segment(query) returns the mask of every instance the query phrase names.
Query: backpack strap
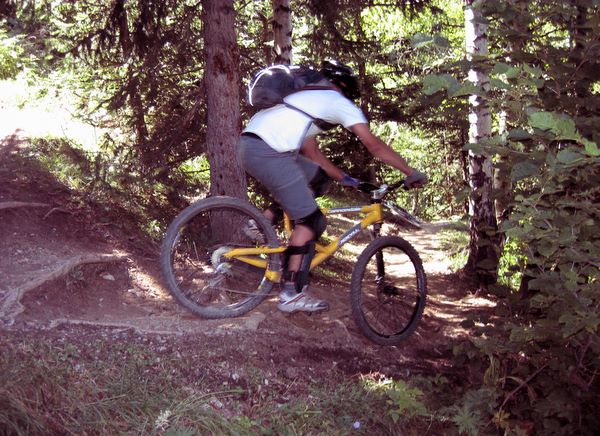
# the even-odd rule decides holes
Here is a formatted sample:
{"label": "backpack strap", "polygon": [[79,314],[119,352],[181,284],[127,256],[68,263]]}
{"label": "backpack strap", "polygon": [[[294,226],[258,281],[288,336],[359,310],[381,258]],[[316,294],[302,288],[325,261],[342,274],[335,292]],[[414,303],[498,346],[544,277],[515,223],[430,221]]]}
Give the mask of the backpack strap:
{"label": "backpack strap", "polygon": [[[337,126],[337,124],[333,124],[319,118],[315,117],[303,110],[292,105],[288,103],[284,102],[283,104],[287,107],[291,109],[295,110],[303,114],[313,120],[312,122],[320,129],[324,131],[330,130]],[[316,90],[336,90],[333,86],[319,85],[307,85],[293,92],[295,93],[301,91]]]}
{"label": "backpack strap", "polygon": [[324,120],[313,116],[303,110],[296,107],[292,105],[287,103],[283,103],[285,106],[289,108],[297,111],[310,118],[315,125],[320,129],[324,131],[332,129],[337,126],[337,124],[333,124],[328,122]]}
{"label": "backpack strap", "polygon": [[330,85],[314,85],[308,84],[304,86],[300,88],[299,88],[292,93],[294,93],[307,90],[332,90],[336,91],[338,90],[334,87]]}

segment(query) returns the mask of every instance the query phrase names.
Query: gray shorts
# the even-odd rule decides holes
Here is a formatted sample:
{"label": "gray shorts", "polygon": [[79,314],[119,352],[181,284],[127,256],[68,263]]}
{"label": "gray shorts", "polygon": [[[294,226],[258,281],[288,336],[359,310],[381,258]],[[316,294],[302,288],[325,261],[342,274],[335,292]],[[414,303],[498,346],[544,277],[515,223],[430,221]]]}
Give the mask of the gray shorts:
{"label": "gray shorts", "polygon": [[274,198],[294,221],[295,220],[305,217],[316,211],[318,207],[309,183],[317,174],[320,168],[317,164],[295,152],[277,152],[260,139],[252,136],[241,135],[238,152],[244,169],[267,188]]}

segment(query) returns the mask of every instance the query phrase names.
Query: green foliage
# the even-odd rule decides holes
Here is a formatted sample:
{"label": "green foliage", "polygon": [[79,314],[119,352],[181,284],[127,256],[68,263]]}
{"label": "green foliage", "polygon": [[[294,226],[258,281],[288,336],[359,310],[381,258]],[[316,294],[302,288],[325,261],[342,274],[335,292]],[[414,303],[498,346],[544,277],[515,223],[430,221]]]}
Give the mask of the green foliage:
{"label": "green foliage", "polygon": [[447,411],[451,417],[452,422],[454,422],[457,427],[459,434],[465,434],[471,436],[476,436],[485,432],[486,427],[494,413],[494,409],[497,405],[498,397],[498,393],[493,389],[485,387],[475,390],[470,390],[465,393],[459,403],[451,407]]}
{"label": "green foliage", "polygon": [[[411,430],[425,414],[423,404],[417,399],[422,393],[403,382],[390,380],[374,390],[361,380],[353,379],[341,383],[326,379],[309,381],[309,377],[287,380],[250,364],[244,365],[242,378],[235,385],[231,379],[229,364],[216,364],[194,369],[199,359],[210,363],[211,351],[201,352],[165,345],[162,340],[118,336],[107,339],[75,340],[66,337],[57,341],[28,337],[1,338],[3,351],[0,355],[0,429],[8,434],[65,434],[72,433],[189,435],[202,434],[242,435],[257,434],[392,434],[401,421],[403,430]],[[394,413],[397,409],[400,414],[396,420]],[[388,413],[388,402],[394,409]]]}
{"label": "green foliage", "polygon": [[[451,150],[452,146],[447,143],[440,143],[437,135],[425,132],[419,128],[393,122],[386,122],[372,128],[378,136],[387,140],[391,147],[405,157],[412,166],[426,172],[430,180],[429,185],[417,191],[413,191],[406,195],[397,195],[398,204],[425,219],[438,219],[442,217],[454,216],[462,213],[460,204],[455,201],[456,193],[462,189],[461,165],[460,156],[453,156]],[[377,179],[392,183],[397,181],[405,176],[397,171],[383,165],[376,171]],[[436,171],[435,168],[444,168],[444,171]]]}
{"label": "green foliage", "polygon": [[[538,177],[542,189],[527,197],[518,198],[513,218],[505,226],[508,235],[518,239],[523,244],[528,266],[525,271],[530,297],[522,303],[530,315],[528,322],[517,322],[510,328],[510,341],[520,346],[533,359],[544,361],[553,355],[553,362],[547,376],[555,379],[550,390],[541,376],[534,385],[549,395],[562,384],[564,393],[555,399],[570,412],[569,419],[575,419],[580,413],[587,416],[585,399],[598,394],[598,386],[594,387],[594,373],[599,370],[600,350],[594,345],[600,322],[600,274],[598,266],[592,259],[600,259],[600,237],[594,225],[600,219],[598,178],[599,159],[583,155],[578,148],[567,148],[555,153],[549,153],[547,159],[550,163]],[[539,410],[549,420],[561,419],[554,412]],[[567,151],[577,157],[559,160],[558,155]],[[575,388],[581,390],[576,399],[565,392]],[[565,347],[570,353],[564,353]]]}
{"label": "green foliage", "polygon": [[439,248],[446,253],[450,262],[450,267],[451,271],[456,272],[460,270],[466,263],[468,255],[468,247],[469,239],[468,230],[466,227],[463,229],[445,229],[439,232],[441,243]]}
{"label": "green foliage", "polygon": [[[126,347],[112,344],[113,354],[102,356],[109,361],[93,359],[98,350],[83,352],[80,345],[66,344],[54,347],[44,343],[25,343],[20,344],[18,349],[5,349],[0,358],[1,401],[0,428],[11,434],[54,433],[84,433],[88,432],[117,433],[125,431],[149,434],[181,428],[193,424],[198,429],[209,432],[220,432],[228,430],[232,424],[210,408],[211,398],[218,398],[223,400],[237,392],[214,391],[204,395],[187,393],[182,385],[168,377],[154,377],[150,384],[148,373],[155,364],[154,356],[146,350],[136,346]],[[95,345],[104,351],[108,346],[97,341]]]}
{"label": "green foliage", "polygon": [[22,58],[24,54],[24,50],[20,47],[20,43],[23,38],[20,36],[9,36],[4,29],[0,28],[0,80],[3,80],[15,78],[22,68],[23,64]]}
{"label": "green foliage", "polygon": [[[513,180],[519,182],[513,213],[504,226],[507,236],[514,239],[522,247],[525,262],[517,262],[524,274],[523,290],[528,292],[528,298],[521,302],[520,308],[527,316],[516,318],[507,329],[508,339],[505,351],[519,349],[527,358],[519,365],[507,369],[515,377],[534,372],[533,368],[545,368],[526,386],[540,398],[552,398],[552,404],[546,400],[532,401],[532,415],[536,425],[553,434],[567,421],[574,427],[561,428],[561,432],[585,432],[598,424],[589,408],[591,398],[599,392],[592,375],[599,370],[600,349],[593,345],[597,337],[600,317],[600,276],[597,263],[592,260],[600,258],[600,238],[594,227],[600,217],[599,198],[600,162],[597,144],[600,132],[590,124],[597,118],[596,109],[600,101],[589,86],[590,69],[597,68],[598,45],[591,43],[600,23],[592,18],[585,30],[571,30],[559,15],[545,26],[556,35],[567,31],[578,44],[567,58],[560,55],[570,50],[551,38],[545,41],[535,33],[531,42],[545,42],[545,47],[538,55],[546,60],[544,71],[519,62],[505,71],[507,95],[518,95],[530,106],[507,105],[524,132],[507,138],[510,159],[522,161],[519,172],[513,172]],[[580,4],[575,15],[583,18],[598,15],[597,7],[590,7]],[[540,8],[557,11],[575,7],[549,1]],[[553,94],[558,87],[574,91]],[[509,11],[497,12],[504,19]],[[532,368],[527,372],[525,362]],[[519,410],[518,402],[512,409]]]}
{"label": "green foliage", "polygon": [[175,196],[169,186],[157,181],[150,183],[141,178],[135,177],[135,173],[128,165],[126,159],[120,160],[114,157],[112,149],[114,145],[110,142],[101,142],[98,150],[87,150],[65,138],[34,138],[30,145],[23,153],[23,158],[40,165],[46,171],[67,187],[78,193],[73,197],[78,197],[82,201],[94,204],[108,214],[104,219],[112,219],[108,217],[116,211],[121,211],[117,221],[122,222],[126,215],[147,235],[157,240],[161,239],[166,226],[179,209],[173,209],[172,204],[185,205],[181,202],[175,203],[182,197],[192,200],[206,183],[202,159],[184,164],[178,170],[171,173],[171,180],[196,179],[198,184],[183,186]]}
{"label": "green foliage", "polygon": [[[525,263],[525,256],[521,241],[514,238],[508,238],[503,245],[503,249],[499,264],[498,277],[498,284],[514,291],[518,290],[521,282],[522,272],[522,267]],[[440,244],[439,249],[444,251],[447,255],[450,265],[451,272],[457,272],[465,266],[468,257],[469,239],[469,235],[468,226],[458,223],[445,228],[438,232],[440,239]]]}
{"label": "green foliage", "polygon": [[[500,320],[492,331],[489,326],[481,328],[481,338],[474,340],[473,358],[494,355],[492,362],[503,362],[494,372],[505,374],[504,383],[494,385],[498,392],[504,392],[505,400],[495,414],[501,421],[507,416],[517,421],[529,422],[542,434],[589,433],[598,426],[598,411],[592,399],[600,393],[595,375],[599,370],[598,328],[600,324],[600,275],[599,271],[600,237],[596,229],[600,213],[600,173],[598,112],[600,97],[593,88],[598,76],[600,49],[597,40],[600,24],[598,4],[584,1],[509,2],[487,1],[479,3],[489,23],[490,58],[475,60],[490,76],[489,89],[469,89],[461,75],[436,74],[424,77],[423,92],[430,96],[460,97],[464,90],[485,97],[492,111],[507,127],[479,144],[467,147],[474,152],[492,157],[498,173],[510,179],[512,192],[498,191],[496,196],[511,200],[502,228],[506,237],[501,275],[505,285],[521,292],[507,295],[505,289],[498,288]],[[477,414],[464,407],[458,415],[462,431],[472,434],[478,431]]]}
{"label": "green foliage", "polygon": [[59,56],[64,56],[63,66],[71,69],[79,92],[83,95],[80,110],[85,115],[104,113],[109,115],[100,122],[117,122],[121,133],[109,131],[110,139],[115,143],[114,152],[126,162],[134,176],[173,185],[176,189],[180,187],[168,178],[168,171],[187,159],[204,152],[203,106],[198,104],[199,93],[202,74],[202,54],[200,17],[190,2],[153,3],[117,1],[110,3],[76,2],[57,5],[53,11],[53,19],[47,25],[53,37],[53,51]]}
{"label": "green foliage", "polygon": [[478,89],[473,84],[466,82],[461,83],[451,75],[445,74],[443,75],[428,75],[423,78],[423,92],[427,95],[432,95],[441,91],[446,91],[449,98],[458,97],[462,97],[477,93]]}
{"label": "green foliage", "polygon": [[418,399],[423,396],[423,392],[419,389],[411,386],[404,381],[385,378],[377,381],[371,380],[367,380],[366,385],[372,391],[384,393],[387,398],[388,407],[387,412],[395,423],[401,421],[405,421],[409,418],[417,416],[426,416],[429,414],[425,405]]}
{"label": "green foliage", "polygon": [[[416,4],[421,7],[418,15],[407,15],[405,9],[407,3],[373,5],[368,2],[351,2],[340,2],[339,7],[333,7],[331,3],[310,2],[309,13],[314,12],[314,20],[304,17],[296,40],[300,43],[294,55],[301,59],[319,60],[334,57],[352,65],[358,72],[362,90],[361,106],[371,121],[371,125],[382,138],[402,154],[408,157],[409,163],[419,169],[425,170],[432,181],[429,187],[420,193],[418,201],[420,208],[415,212],[426,218],[455,215],[462,206],[454,201],[454,194],[461,189],[461,133],[453,128],[457,125],[465,125],[461,118],[464,114],[451,102],[440,115],[432,109],[431,101],[423,98],[418,85],[421,75],[426,71],[437,71],[445,60],[457,58],[464,41],[460,27],[463,21],[462,3],[457,1],[438,1]],[[322,141],[327,146],[327,154],[335,163],[356,177],[372,181],[377,179],[392,180],[401,177],[400,173],[373,159],[359,142],[341,133]],[[304,50],[302,44],[303,39],[309,39],[309,48]],[[413,205],[403,204],[413,211]]]}
{"label": "green foliage", "polygon": [[423,392],[416,388],[412,388],[402,381],[398,381],[393,384],[393,388],[389,389],[387,393],[389,399],[387,404],[391,407],[387,410],[394,422],[398,422],[404,416],[427,416],[427,410],[424,404],[417,399],[424,394]]}
{"label": "green foliage", "polygon": [[524,252],[524,248],[520,239],[516,239],[508,237],[504,242],[502,254],[499,264],[498,279],[498,284],[514,291],[519,289],[522,278],[522,272],[523,266],[526,262],[526,258]]}
{"label": "green foliage", "polygon": [[[127,168],[128,176],[141,184],[162,186],[175,208],[184,198],[176,199],[177,193],[185,193],[192,184],[206,185],[194,162],[205,153],[205,112],[203,78],[202,10],[195,1],[142,2],[61,2],[45,0],[33,4],[16,5],[14,14],[21,41],[35,35],[41,55],[36,58],[47,67],[67,73],[54,80],[81,97],[76,113],[100,127],[107,128],[105,141],[112,144],[109,151],[101,151],[103,160],[114,160]],[[428,106],[419,102],[418,75],[435,54],[454,57],[460,50],[455,43],[462,44],[461,33],[456,26],[462,19],[462,9],[458,1],[438,0],[425,7],[419,2],[375,6],[363,1],[340,4],[340,9],[310,1],[304,14],[294,14],[294,57],[297,62],[319,63],[322,59],[335,57],[356,67],[363,85],[362,106],[376,127],[391,119],[404,129],[409,125],[415,138],[425,138],[425,146],[418,141],[399,141],[393,133],[385,138],[404,154],[412,154],[411,163],[420,168],[430,167],[432,186],[420,200],[423,216],[432,217],[453,214],[457,208],[452,196],[460,182],[460,156],[451,152],[459,147],[456,135],[433,128],[428,134],[424,128],[428,124]],[[252,72],[273,60],[268,17],[271,13],[269,2],[236,3],[239,25],[237,29],[240,48],[241,95]],[[338,133],[326,145],[330,157],[340,166],[362,178],[373,180],[380,171],[388,178],[388,170],[369,155],[355,139]],[[442,165],[431,160],[441,160],[438,144],[443,144],[445,161]],[[407,10],[418,10],[420,18],[408,15]],[[441,169],[451,167],[453,172],[445,174]],[[455,121],[462,116],[449,111]],[[21,51],[25,46],[12,44]],[[353,162],[348,161],[349,154],[354,156]],[[258,195],[264,194],[252,185]]]}

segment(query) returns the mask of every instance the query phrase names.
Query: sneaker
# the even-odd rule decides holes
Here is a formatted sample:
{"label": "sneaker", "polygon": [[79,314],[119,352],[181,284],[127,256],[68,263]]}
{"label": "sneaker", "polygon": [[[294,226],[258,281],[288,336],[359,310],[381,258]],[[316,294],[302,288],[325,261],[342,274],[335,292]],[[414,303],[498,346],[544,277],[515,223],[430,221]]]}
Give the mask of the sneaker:
{"label": "sneaker", "polygon": [[264,236],[258,227],[256,221],[250,218],[242,229],[245,235],[249,237],[254,243],[260,244],[264,244],[265,240]]}
{"label": "sneaker", "polygon": [[296,292],[294,285],[289,286],[287,284],[283,286],[279,296],[279,302],[277,308],[282,311],[288,313],[293,313],[299,311],[312,313],[324,311],[329,309],[329,304],[324,300],[318,299],[307,294],[306,287],[299,293]]}

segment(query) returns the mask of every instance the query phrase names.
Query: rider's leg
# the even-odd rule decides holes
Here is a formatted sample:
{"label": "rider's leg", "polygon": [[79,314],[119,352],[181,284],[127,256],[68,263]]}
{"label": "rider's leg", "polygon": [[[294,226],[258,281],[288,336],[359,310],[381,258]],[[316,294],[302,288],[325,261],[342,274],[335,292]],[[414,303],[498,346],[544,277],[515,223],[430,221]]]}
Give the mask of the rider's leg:
{"label": "rider's leg", "polygon": [[318,208],[316,211],[305,217],[295,221],[295,226],[290,239],[290,243],[286,253],[286,259],[283,276],[284,280],[280,296],[279,309],[286,312],[304,311],[311,312],[326,310],[329,306],[326,301],[317,299],[306,294],[307,286],[309,282],[310,265],[315,253],[315,241],[326,228],[326,219]]}
{"label": "rider's leg", "polygon": [[[310,241],[315,240],[315,234],[312,229],[306,226],[302,225],[295,225],[289,240],[289,247],[304,247]],[[288,257],[287,262],[287,270],[292,272],[296,272],[299,270],[300,266],[303,256],[302,254],[293,254]]]}
{"label": "rider's leg", "polygon": [[[296,228],[292,235],[292,243],[304,245],[318,236],[311,225],[307,225],[303,220],[320,211],[309,183],[319,171],[319,166],[313,162],[308,161],[301,156],[294,152],[279,153],[259,139],[243,136],[240,140],[240,158],[246,171],[263,184],[295,223]],[[326,303],[309,296],[304,292],[297,293],[295,279],[282,284],[279,309],[289,312],[322,310],[327,307]],[[302,254],[296,258],[290,259],[291,262],[286,270],[290,273],[297,273],[302,263]]]}
{"label": "rider's leg", "polygon": [[[257,243],[263,244],[265,241],[264,236],[261,231],[258,227],[257,223],[251,218],[245,225],[243,229],[244,233],[253,241]],[[274,202],[262,212],[272,226],[274,226],[278,223],[283,219],[283,210],[279,204]]]}
{"label": "rider's leg", "polygon": [[[326,218],[318,208],[306,216],[294,221],[294,228],[290,238],[289,245],[291,249],[286,264],[288,272],[294,272],[296,276],[300,272],[304,272],[308,273],[314,252],[314,243],[326,229],[327,222]],[[298,291],[300,292],[303,286],[299,286]],[[308,244],[312,241],[312,245]],[[305,267],[304,271],[301,267]]]}
{"label": "rider's leg", "polygon": [[308,166],[307,166],[305,171],[310,171],[307,176],[310,181],[309,185],[313,192],[315,198],[320,197],[326,194],[329,190],[333,181],[331,177],[320,167],[318,167],[315,173],[313,168],[311,171]]}
{"label": "rider's leg", "polygon": [[[315,198],[319,197],[327,193],[332,183],[332,180],[323,169],[317,166],[311,161],[299,155],[297,159],[302,170],[309,181],[309,186],[312,191]],[[273,202],[263,211],[263,215],[268,219],[270,223],[274,225],[280,222],[283,218],[283,210],[277,202]]]}

